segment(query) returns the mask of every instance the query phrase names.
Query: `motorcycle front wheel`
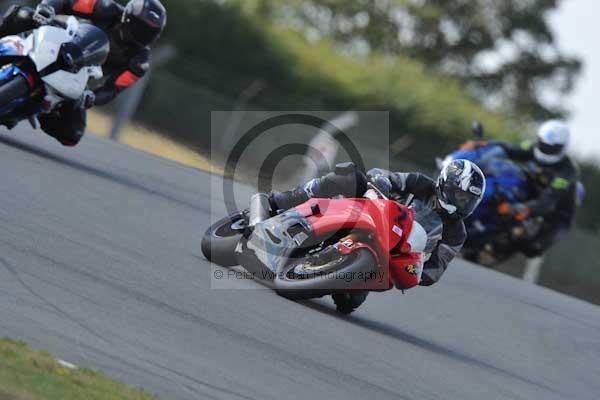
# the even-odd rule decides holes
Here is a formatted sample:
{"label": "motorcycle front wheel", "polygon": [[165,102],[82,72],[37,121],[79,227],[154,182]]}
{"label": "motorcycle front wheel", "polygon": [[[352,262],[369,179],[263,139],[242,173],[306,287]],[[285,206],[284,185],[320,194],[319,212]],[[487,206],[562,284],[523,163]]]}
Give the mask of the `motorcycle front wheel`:
{"label": "motorcycle front wheel", "polygon": [[11,79],[3,83],[0,83],[0,108],[4,107],[14,101],[25,96],[29,93],[30,89],[29,85],[25,77],[20,75],[16,75]]}
{"label": "motorcycle front wheel", "polygon": [[218,221],[209,227],[203,237],[201,244],[201,249],[204,256],[209,261],[224,267],[230,267],[238,264],[235,254],[235,249],[245,230],[247,228],[248,220],[246,211],[240,211]]}
{"label": "motorcycle front wheel", "polygon": [[340,254],[339,256],[321,263],[315,261],[314,255],[308,255],[304,257],[292,259],[286,264],[275,278],[274,283],[274,289],[281,296],[294,300],[303,300],[320,297],[340,291],[362,289],[369,286],[370,280],[379,278],[378,272],[377,261],[372,252],[366,249],[361,249],[347,255]]}

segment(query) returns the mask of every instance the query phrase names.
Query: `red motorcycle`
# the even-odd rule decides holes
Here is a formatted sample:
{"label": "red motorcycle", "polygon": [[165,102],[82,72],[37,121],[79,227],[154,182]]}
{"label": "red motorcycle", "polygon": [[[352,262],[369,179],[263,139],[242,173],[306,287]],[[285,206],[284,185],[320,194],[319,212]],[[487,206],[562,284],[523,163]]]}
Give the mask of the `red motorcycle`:
{"label": "red motorcycle", "polygon": [[207,231],[202,241],[202,252],[208,260],[223,266],[241,265],[255,277],[272,282],[277,293],[287,298],[298,300],[320,297],[342,291],[362,290],[383,291],[396,287],[401,290],[409,289],[419,284],[424,264],[442,236],[442,222],[439,215],[419,201],[414,201],[408,206],[389,199],[370,183],[365,198],[326,199],[314,198],[303,204],[274,216],[270,215],[266,194],[258,194],[252,197],[250,209],[238,212],[215,223]]}

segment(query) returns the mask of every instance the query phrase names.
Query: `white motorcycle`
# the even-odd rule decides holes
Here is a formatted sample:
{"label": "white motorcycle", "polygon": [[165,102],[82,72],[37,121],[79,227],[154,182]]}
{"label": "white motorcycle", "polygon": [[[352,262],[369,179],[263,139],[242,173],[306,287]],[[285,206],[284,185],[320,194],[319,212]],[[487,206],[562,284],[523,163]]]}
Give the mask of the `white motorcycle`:
{"label": "white motorcycle", "polygon": [[76,101],[81,100],[91,80],[98,80],[103,77],[102,66],[108,56],[110,48],[109,39],[103,31],[94,25],[82,23],[72,16],[67,18],[59,17],[53,19],[51,23],[42,26],[24,35],[8,36],[0,39],[0,124],[11,128],[22,120],[28,119],[35,129],[37,125],[37,115],[50,113],[65,101]]}

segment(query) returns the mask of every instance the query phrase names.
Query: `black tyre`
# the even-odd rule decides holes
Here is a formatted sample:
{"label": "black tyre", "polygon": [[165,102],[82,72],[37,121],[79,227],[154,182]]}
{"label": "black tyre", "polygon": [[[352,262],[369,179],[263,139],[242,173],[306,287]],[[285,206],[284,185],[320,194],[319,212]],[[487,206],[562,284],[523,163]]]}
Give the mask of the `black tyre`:
{"label": "black tyre", "polygon": [[353,291],[338,292],[331,295],[336,306],[336,310],[341,313],[347,315],[351,314],[353,312],[361,305],[365,302],[369,292],[362,290],[357,290]]}
{"label": "black tyre", "polygon": [[245,212],[238,212],[218,221],[209,228],[204,235],[201,245],[202,252],[206,259],[216,264],[226,267],[230,267],[238,264],[235,254],[235,249],[247,226],[247,217]]}
{"label": "black tyre", "polygon": [[4,83],[0,87],[0,107],[6,105],[15,100],[22,97],[27,95],[29,93],[30,89],[29,85],[26,79],[22,75],[17,75],[9,81]]}
{"label": "black tyre", "polygon": [[294,300],[302,300],[320,297],[340,291],[358,289],[368,286],[368,282],[354,280],[348,278],[353,277],[366,276],[371,273],[373,277],[377,277],[377,262],[373,254],[368,249],[361,249],[348,255],[342,255],[327,266],[319,266],[319,272],[311,274],[304,272],[312,267],[311,256],[293,259],[282,269],[274,281],[274,289],[281,296]]}

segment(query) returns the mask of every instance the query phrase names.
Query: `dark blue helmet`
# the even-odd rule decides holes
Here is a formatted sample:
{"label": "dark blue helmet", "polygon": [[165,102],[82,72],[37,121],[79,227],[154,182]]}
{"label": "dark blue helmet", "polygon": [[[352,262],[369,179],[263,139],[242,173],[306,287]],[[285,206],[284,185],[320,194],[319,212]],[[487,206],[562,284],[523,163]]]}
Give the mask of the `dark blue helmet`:
{"label": "dark blue helmet", "polygon": [[141,47],[149,46],[159,38],[167,23],[167,12],[165,8],[159,0],[131,0],[126,6],[122,18],[122,39],[126,42],[134,43]]}

